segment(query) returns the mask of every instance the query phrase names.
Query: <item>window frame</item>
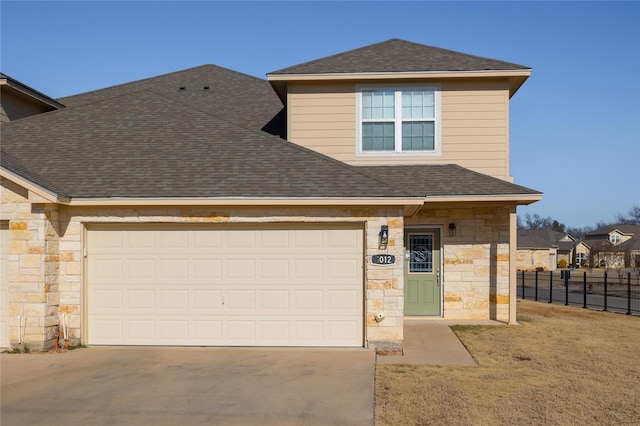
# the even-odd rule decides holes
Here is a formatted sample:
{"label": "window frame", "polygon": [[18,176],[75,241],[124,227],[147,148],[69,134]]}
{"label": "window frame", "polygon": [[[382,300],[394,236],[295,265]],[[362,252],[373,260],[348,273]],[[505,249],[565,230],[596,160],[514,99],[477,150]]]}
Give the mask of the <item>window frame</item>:
{"label": "window frame", "polygon": [[[356,155],[366,157],[413,156],[423,156],[430,157],[441,156],[441,85],[436,83],[430,83],[428,84],[370,84],[356,85]],[[379,91],[385,90],[394,91],[394,96],[395,102],[394,107],[395,113],[393,119],[367,120],[363,120],[362,115],[362,106],[363,108],[362,95],[364,91]],[[363,122],[394,122],[394,150],[382,151],[362,150],[362,126]],[[402,150],[402,123],[413,121],[434,122],[434,150]],[[413,119],[409,118],[403,119],[402,114],[402,96],[403,92],[414,91],[423,91],[428,90],[433,91],[434,97],[434,119]]]}

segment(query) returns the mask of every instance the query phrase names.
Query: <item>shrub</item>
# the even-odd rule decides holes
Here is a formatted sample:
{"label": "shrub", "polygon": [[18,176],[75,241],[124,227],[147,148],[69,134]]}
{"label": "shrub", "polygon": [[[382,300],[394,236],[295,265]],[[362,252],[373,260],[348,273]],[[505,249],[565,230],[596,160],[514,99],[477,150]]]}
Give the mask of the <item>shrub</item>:
{"label": "shrub", "polygon": [[559,267],[557,268],[567,268],[568,264],[568,262],[565,258],[561,258],[563,259],[560,259],[557,266]]}

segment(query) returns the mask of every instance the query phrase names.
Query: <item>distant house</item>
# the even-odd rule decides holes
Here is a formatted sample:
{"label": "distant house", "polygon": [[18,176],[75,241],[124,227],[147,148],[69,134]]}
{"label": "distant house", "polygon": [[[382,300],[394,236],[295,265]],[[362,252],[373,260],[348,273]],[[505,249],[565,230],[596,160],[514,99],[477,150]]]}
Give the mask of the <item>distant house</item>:
{"label": "distant house", "polygon": [[0,72],[0,122],[3,123],[38,114],[59,109],[64,107],[61,103],[22,83]]}
{"label": "distant house", "polygon": [[589,264],[594,267],[610,268],[613,269],[635,267],[640,267],[640,226],[634,225],[620,224],[618,225],[610,225],[602,227],[585,235],[584,243],[590,247],[589,258]]}
{"label": "distant house", "polygon": [[517,266],[519,270],[532,270],[555,271],[561,259],[565,259],[568,265],[582,266],[586,258],[586,253],[588,253],[588,247],[582,242],[567,234],[548,229],[542,229],[538,230],[518,230],[517,253]]}
{"label": "distant house", "polygon": [[402,349],[404,316],[426,316],[454,319],[488,319],[516,323],[516,209],[541,199],[542,193],[514,184],[509,165],[509,102],[532,72],[529,67],[395,39],[268,73],[265,80],[210,64],[52,101],[32,91],[46,109],[64,108],[2,125],[0,238],[3,244],[0,347],[26,342],[33,348],[51,348],[62,325],[72,341],[101,345],[264,346],[328,346]]}

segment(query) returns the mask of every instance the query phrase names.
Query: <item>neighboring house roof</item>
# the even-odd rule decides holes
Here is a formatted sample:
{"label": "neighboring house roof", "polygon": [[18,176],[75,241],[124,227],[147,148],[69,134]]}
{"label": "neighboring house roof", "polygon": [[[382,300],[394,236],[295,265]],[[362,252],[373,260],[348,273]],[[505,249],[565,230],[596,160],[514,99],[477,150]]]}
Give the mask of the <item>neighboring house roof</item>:
{"label": "neighboring house roof", "polygon": [[566,236],[567,234],[549,229],[540,229],[536,230],[517,230],[517,246],[519,249],[528,248],[546,248],[555,247],[563,251],[568,251],[576,245],[576,241],[566,241]]}
{"label": "neighboring house roof", "polygon": [[608,225],[597,229],[591,232],[585,234],[585,237],[592,239],[596,236],[608,236],[611,232],[618,231],[622,234],[627,235],[640,235],[640,226],[628,224],[617,224],[612,225]]}
{"label": "neighboring house roof", "polygon": [[455,165],[450,164],[446,165],[411,165],[389,166],[355,166],[358,170],[372,177],[378,178],[386,183],[399,188],[403,188],[413,195],[430,198],[474,196],[480,197],[489,196],[519,196],[540,195],[540,192],[514,184]]}
{"label": "neighboring house roof", "polygon": [[530,69],[530,67],[472,55],[398,39],[393,39],[289,67],[269,73],[270,75],[289,74],[361,73],[398,72],[468,71],[503,70],[517,70]]}
{"label": "neighboring house roof", "polygon": [[632,238],[616,246],[621,251],[640,251],[640,238]]}
{"label": "neighboring house roof", "polygon": [[0,72],[0,85],[4,88],[9,88],[26,96],[46,106],[51,108],[51,110],[63,108],[65,105],[19,81],[5,74]]}

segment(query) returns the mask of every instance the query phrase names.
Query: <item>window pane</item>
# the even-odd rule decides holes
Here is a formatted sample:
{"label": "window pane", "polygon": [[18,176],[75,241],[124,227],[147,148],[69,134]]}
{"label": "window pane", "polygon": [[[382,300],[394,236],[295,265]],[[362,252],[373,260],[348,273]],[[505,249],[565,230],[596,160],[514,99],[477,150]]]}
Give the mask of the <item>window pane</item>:
{"label": "window pane", "polygon": [[435,98],[434,93],[431,89],[427,91],[406,91],[402,93],[402,113],[404,119],[411,118],[434,118],[434,112]]}
{"label": "window pane", "polygon": [[394,151],[394,123],[362,123],[362,151]]}
{"label": "window pane", "polygon": [[362,91],[362,119],[393,119],[395,115],[394,112],[395,106],[394,95],[394,91],[384,91],[382,90],[378,91]]}
{"label": "window pane", "polygon": [[423,150],[421,151],[433,150],[435,149],[434,126],[434,122],[402,122],[402,150],[406,151]]}
{"label": "window pane", "polygon": [[411,273],[420,272],[433,272],[433,235],[427,234],[414,234],[409,236],[409,242],[410,260],[409,265]]}

